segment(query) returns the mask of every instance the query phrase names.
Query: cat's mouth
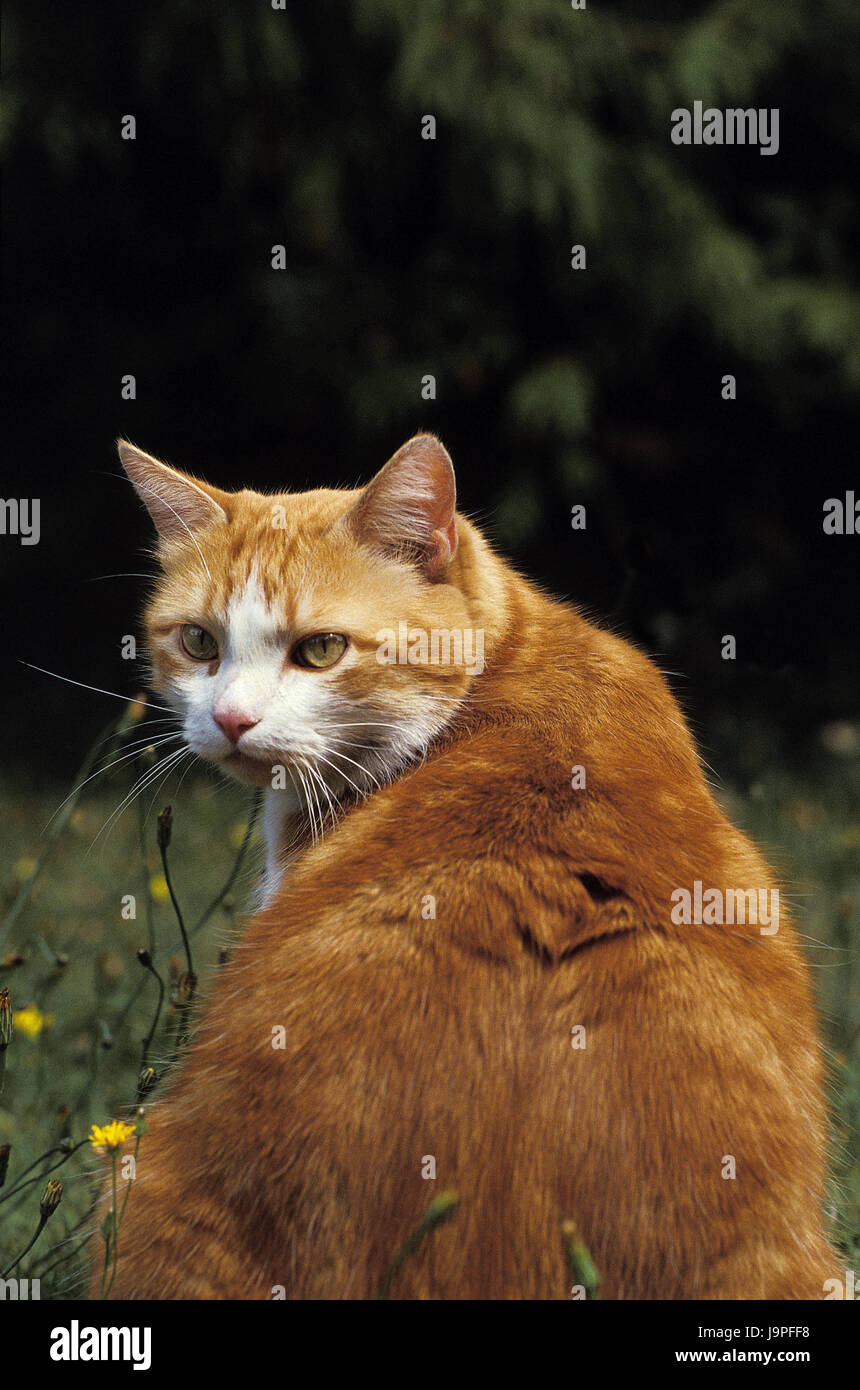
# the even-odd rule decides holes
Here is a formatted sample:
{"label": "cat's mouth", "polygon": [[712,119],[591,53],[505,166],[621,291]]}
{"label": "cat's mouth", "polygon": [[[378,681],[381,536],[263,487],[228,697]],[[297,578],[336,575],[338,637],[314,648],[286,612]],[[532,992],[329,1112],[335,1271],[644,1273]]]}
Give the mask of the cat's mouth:
{"label": "cat's mouth", "polygon": [[273,773],[273,764],[271,759],[253,756],[235,749],[222,760],[222,765],[240,780],[263,786],[271,785]]}

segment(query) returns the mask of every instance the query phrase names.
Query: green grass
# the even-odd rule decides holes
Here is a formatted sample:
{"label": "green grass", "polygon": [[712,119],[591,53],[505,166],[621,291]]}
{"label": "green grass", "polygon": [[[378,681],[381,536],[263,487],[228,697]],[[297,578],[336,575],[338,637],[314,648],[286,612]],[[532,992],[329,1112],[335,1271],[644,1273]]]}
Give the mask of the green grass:
{"label": "green grass", "polygon": [[[5,1270],[36,1229],[43,1178],[9,1197],[24,1170],[69,1134],[75,1143],[85,1139],[92,1124],[128,1117],[135,1100],[144,1039],[153,1021],[159,992],[155,978],[137,962],[138,948],[149,947],[168,992],[148,1060],[160,1071],[172,1055],[179,1012],[170,1002],[170,985],[186,967],[175,912],[166,894],[156,836],[156,813],[172,799],[174,811],[169,871],[187,924],[192,930],[232,873],[253,801],[239,786],[223,786],[190,773],[176,793],[181,771],[153,797],[155,787],[144,792],[138,808],[133,805],[106,831],[101,830],[130,787],[121,768],[91,782],[51,850],[25,906],[0,949],[0,986],[8,987],[14,1012],[34,1006],[46,1020],[36,1038],[19,1022],[6,1055],[5,1086],[0,1099],[0,1143],[12,1144],[6,1185],[0,1192],[0,1274]],[[63,1199],[33,1251],[14,1272],[21,1277],[42,1277],[41,1297],[69,1296],[79,1290],[85,1251],[49,1271],[46,1266],[71,1251],[90,1226],[88,1219],[95,1181],[104,1164],[86,1144],[51,1173],[64,1183]],[[45,826],[69,789],[34,792],[25,786],[0,782],[0,808],[4,829],[0,884],[7,914],[45,848]],[[260,850],[256,830],[231,893],[191,941],[194,967],[203,994],[222,948],[237,936],[236,913],[248,899]],[[56,1151],[33,1171],[43,1174],[66,1156]],[[96,1233],[92,1247],[98,1256],[103,1239]],[[145,866],[140,835],[145,828]]]}
{"label": "green grass", "polygon": [[788,903],[812,971],[831,1071],[833,1162],[828,1215],[833,1239],[858,1269],[860,1257],[860,757],[825,760],[821,774],[815,778],[791,776],[782,768],[754,782],[742,797],[736,790],[721,797],[729,815],[765,849],[785,884],[783,899]]}
{"label": "green grass", "polygon": [[[120,768],[90,782],[53,845],[42,832],[69,788],[34,791],[20,782],[0,783],[0,812],[5,834],[0,874],[1,916],[6,916],[48,844],[48,857],[0,952],[0,985],[9,988],[15,1011],[34,1005],[47,1020],[36,1038],[19,1025],[7,1054],[5,1088],[0,1099],[0,1142],[12,1145],[6,1185],[0,1192],[0,1274],[37,1229],[40,1197],[49,1168],[65,1184],[62,1202],[16,1275],[42,1279],[42,1298],[79,1294],[89,1249],[75,1250],[89,1224],[94,1177],[104,1166],[86,1142],[70,1156],[58,1151],[36,1163],[67,1135],[78,1145],[93,1125],[132,1114],[144,1039],[152,1024],[158,993],[156,981],[136,960],[139,947],[149,947],[168,986],[186,968],[175,916],[164,894],[155,815],[170,800],[175,810],[169,855],[171,875],[187,923],[193,928],[231,874],[252,803],[242,788],[217,784],[191,772],[177,789],[180,773],[156,793],[153,786],[105,832],[102,828],[129,788],[130,777]],[[814,975],[833,1072],[834,1163],[828,1214],[834,1239],[856,1265],[860,1251],[860,758],[829,758],[817,780],[776,769],[751,786],[722,792],[729,814],[763,846],[781,871]],[[236,936],[260,851],[256,830],[232,893],[191,941],[201,995],[218,964],[219,949]],[[179,1011],[166,1000],[149,1059],[160,1070],[174,1047]],[[27,1167],[39,1179],[8,1198]],[[123,915],[123,898],[136,898],[135,920]],[[103,1238],[95,1233],[88,1248],[100,1258]]]}

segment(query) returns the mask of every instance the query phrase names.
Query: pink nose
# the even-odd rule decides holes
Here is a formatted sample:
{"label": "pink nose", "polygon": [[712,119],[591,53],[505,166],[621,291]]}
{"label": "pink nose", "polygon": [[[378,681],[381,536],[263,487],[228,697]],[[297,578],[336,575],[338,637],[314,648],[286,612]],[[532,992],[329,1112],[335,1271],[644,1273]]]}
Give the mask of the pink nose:
{"label": "pink nose", "polygon": [[237,745],[243,734],[255,727],[259,720],[250,719],[244,712],[230,711],[213,714],[214,719],[232,744]]}

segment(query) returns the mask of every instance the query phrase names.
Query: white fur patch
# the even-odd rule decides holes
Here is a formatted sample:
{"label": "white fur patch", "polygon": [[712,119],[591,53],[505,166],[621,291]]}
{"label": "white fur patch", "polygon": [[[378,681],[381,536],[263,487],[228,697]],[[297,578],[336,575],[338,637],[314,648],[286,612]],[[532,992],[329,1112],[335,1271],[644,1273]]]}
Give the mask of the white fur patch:
{"label": "white fur patch", "polygon": [[[382,687],[371,705],[357,705],[342,695],[336,667],[328,674],[290,665],[288,644],[308,634],[307,629],[284,635],[254,574],[244,588],[231,597],[226,614],[207,619],[220,645],[220,661],[214,675],[205,663],[189,663],[170,692],[183,715],[186,741],[195,753],[241,778],[241,771],[230,759],[237,749],[216,722],[215,715],[237,714],[253,725],[239,739],[238,751],[256,762],[268,787],[263,825],[267,849],[261,892],[263,904],[275,898],[294,852],[287,842],[299,814],[315,840],[331,825],[343,796],[368,795],[423,752],[453,711],[427,694],[404,698],[402,691],[386,703]],[[352,646],[342,658],[343,667],[360,659]],[[196,618],[206,628],[207,615],[201,613]]]}

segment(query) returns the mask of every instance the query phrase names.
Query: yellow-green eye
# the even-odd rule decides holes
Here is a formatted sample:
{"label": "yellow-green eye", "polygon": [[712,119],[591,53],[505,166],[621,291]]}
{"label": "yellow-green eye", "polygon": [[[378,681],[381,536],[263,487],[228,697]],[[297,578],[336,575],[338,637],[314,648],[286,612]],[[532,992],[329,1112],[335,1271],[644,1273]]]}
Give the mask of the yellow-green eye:
{"label": "yellow-green eye", "polygon": [[341,634],[325,633],[306,638],[299,642],[293,652],[293,659],[299,665],[315,669],[323,669],[333,666],[342,656],[348,645],[347,638]]}
{"label": "yellow-green eye", "polygon": [[182,646],[187,655],[196,660],[203,661],[210,661],[218,657],[218,646],[216,640],[202,627],[192,624],[184,624],[180,630],[180,638]]}

